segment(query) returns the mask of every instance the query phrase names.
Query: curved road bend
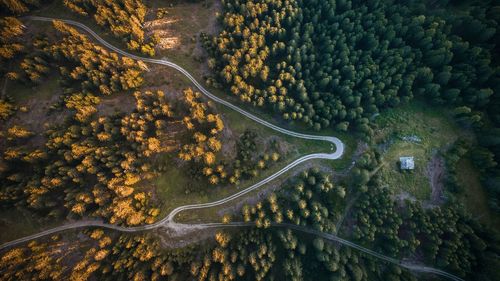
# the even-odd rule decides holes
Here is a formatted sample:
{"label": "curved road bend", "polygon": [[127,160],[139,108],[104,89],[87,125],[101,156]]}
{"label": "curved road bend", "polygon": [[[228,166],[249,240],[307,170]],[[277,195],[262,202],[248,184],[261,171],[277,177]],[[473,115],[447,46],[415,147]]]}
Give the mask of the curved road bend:
{"label": "curved road bend", "polygon": [[[168,61],[141,57],[134,55],[117,48],[110,44],[89,28],[81,23],[75,21],[31,16],[26,19],[38,21],[49,21],[58,20],[68,24],[82,28],[103,45],[119,54],[129,57],[136,60],[168,66],[177,70],[186,76],[201,92],[214,101],[224,105],[257,122],[274,130],[284,134],[303,139],[328,141],[336,145],[336,151],[330,154],[324,153],[311,154],[302,157],[289,164],[273,175],[241,191],[226,198],[213,202],[181,206],[173,210],[168,216],[154,224],[135,227],[125,227],[108,224],[98,221],[82,221],[69,224],[54,228],[0,245],[0,249],[6,248],[21,243],[65,230],[74,229],[82,227],[101,227],[124,232],[134,232],[154,229],[163,226],[167,227],[177,225],[173,220],[176,214],[184,210],[212,207],[223,204],[241,196],[271,181],[295,166],[305,161],[312,159],[337,159],[342,156],[344,149],[343,143],[337,137],[310,135],[299,133],[284,129],[259,118],[228,102],[212,94],[207,90],[189,73],[184,69],[176,64]],[[343,239],[333,234],[330,234],[289,224],[273,224],[273,226],[280,227],[288,227],[295,230],[319,236],[328,240],[335,241],[354,248],[383,260],[393,263],[414,271],[432,273],[447,277],[454,280],[462,281],[463,280],[453,275],[437,269],[415,265],[410,265],[386,256],[380,254],[349,241]],[[244,223],[220,224],[216,223],[214,224],[206,224],[192,225],[192,227],[211,227],[234,226],[248,225]]]}
{"label": "curved road bend", "polygon": [[181,67],[174,63],[164,60],[154,59],[137,56],[124,51],[112,45],[103,39],[91,29],[83,24],[72,20],[66,20],[44,17],[31,16],[25,18],[30,20],[51,22],[57,20],[80,28],[84,30],[94,37],[98,42],[115,52],[133,59],[151,63],[163,65],[174,68],[184,75],[205,95],[216,102],[224,105],[253,120],[258,123],[284,134],[295,137],[310,140],[317,140],[330,142],[336,146],[336,151],[332,153],[318,153],[306,155],[295,160],[276,173],[265,179],[245,189],[226,198],[213,202],[198,204],[193,204],[179,207],[173,210],[168,216],[153,225],[158,225],[171,222],[178,213],[186,210],[213,207],[226,203],[250,192],[271,181],[292,168],[306,161],[313,159],[325,159],[334,160],[340,158],[344,151],[344,145],[341,140],[335,137],[328,136],[310,135],[294,132],[277,126],[259,118],[233,104],[214,95],[204,88],[191,74]]}
{"label": "curved road bend", "polygon": [[333,143],[336,147],[336,151],[330,155],[329,159],[337,159],[341,157],[344,151],[344,146],[341,140],[335,137],[327,136],[311,135],[294,132],[277,126],[257,117],[233,104],[214,95],[207,90],[188,72],[180,66],[167,60],[142,57],[124,51],[112,45],[103,39],[91,29],[83,24],[76,21],[36,16],[29,16],[24,19],[39,21],[47,21],[51,22],[55,20],[63,22],[70,25],[76,26],[84,30],[95,38],[99,42],[111,50],[122,55],[134,59],[155,64],[164,65],[176,69],[184,75],[206,96],[216,102],[222,104],[259,123],[274,130],[290,136],[304,139],[326,141]]}
{"label": "curved road bend", "polygon": [[[11,241],[4,244],[0,245],[0,250],[4,248],[16,245],[30,240],[35,239],[61,231],[83,227],[102,227],[124,232],[135,232],[154,229],[161,227],[174,228],[183,225],[175,223],[174,218],[180,212],[188,210],[214,207],[228,202],[244,195],[273,180],[297,165],[305,161],[312,159],[328,159],[328,154],[310,154],[302,157],[289,164],[274,174],[263,180],[249,187],[227,197],[213,202],[187,205],[178,207],[173,210],[164,218],[152,224],[133,227],[125,227],[106,223],[96,220],[85,220],[67,224],[47,230],[31,235]],[[195,227],[195,225],[190,225],[190,227]]]}

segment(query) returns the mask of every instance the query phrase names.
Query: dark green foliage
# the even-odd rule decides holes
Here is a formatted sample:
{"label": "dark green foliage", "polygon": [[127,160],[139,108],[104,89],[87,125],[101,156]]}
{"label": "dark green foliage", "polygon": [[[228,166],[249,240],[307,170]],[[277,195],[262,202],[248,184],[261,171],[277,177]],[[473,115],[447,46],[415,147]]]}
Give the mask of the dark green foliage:
{"label": "dark green foliage", "polygon": [[[278,152],[278,144],[276,140],[271,140],[266,143],[261,139],[260,139],[256,132],[247,129],[240,137],[236,145],[236,159],[234,162],[232,175],[229,176],[230,183],[239,183],[240,179],[248,179],[256,176],[263,170],[273,165],[273,163],[280,160],[281,156]],[[259,145],[256,144],[259,140]]]}
{"label": "dark green foliage", "polygon": [[[471,149],[470,157],[476,167],[481,173],[481,181],[483,186],[488,190],[490,202],[489,200],[490,207],[498,213],[500,213],[500,189],[499,184],[500,166],[497,164],[500,163],[500,120],[493,118],[492,123],[485,123],[482,127],[477,130],[478,139],[479,143],[478,146]],[[494,114],[497,114],[499,108],[496,108]]]}
{"label": "dark green foliage", "polygon": [[495,82],[491,53],[492,45],[497,23],[487,12],[488,6],[473,6],[470,14],[454,13],[447,7],[442,9],[437,5],[432,9],[423,9],[422,3],[415,1],[369,1],[281,1],[251,1],[243,3],[237,0],[224,0],[223,32],[209,45],[207,35],[203,39],[208,50],[216,58],[210,62],[219,75],[219,81],[226,84],[232,92],[243,100],[260,106],[267,104],[281,113],[284,119],[299,120],[316,130],[331,126],[344,130],[351,127],[368,135],[372,133],[367,119],[384,108],[394,106],[418,96],[433,102],[468,106],[473,109],[484,109],[494,92]]}
{"label": "dark green foliage", "polygon": [[365,190],[366,184],[369,182],[372,175],[372,171],[376,169],[380,163],[380,153],[376,152],[370,150],[362,154],[356,162],[356,166],[354,167],[350,176],[350,181],[353,185],[358,186]]}
{"label": "dark green foliage", "polygon": [[[396,203],[389,195],[389,190],[385,188],[379,188],[376,186],[368,186],[368,191],[361,194],[357,201],[354,210],[354,219],[356,222],[353,233],[354,238],[359,241],[363,241],[367,245],[374,243],[382,248],[383,252],[387,253],[391,256],[398,256],[399,249],[403,248],[408,244],[398,238],[398,231],[403,223],[402,219],[398,214],[396,207]],[[412,244],[411,247],[416,248]]]}
{"label": "dark green foliage", "polygon": [[[244,206],[243,211],[243,216],[245,221],[255,221],[257,227],[265,228],[270,227],[272,222],[280,223],[284,222],[304,226],[310,226],[319,231],[332,232],[336,231],[335,223],[340,215],[338,212],[342,199],[345,195],[345,191],[343,187],[335,186],[328,175],[322,173],[315,169],[302,172],[302,176],[289,187],[293,188],[287,193],[272,194],[266,201],[260,202],[254,206]],[[339,202],[339,206],[334,205]]]}
{"label": "dark green foliage", "polygon": [[481,277],[485,280],[493,280],[494,271],[490,271],[483,265],[497,262],[493,257],[499,254],[497,234],[485,229],[461,210],[462,207],[455,205],[424,209],[420,204],[407,201],[402,204],[398,204],[393,200],[391,192],[387,188],[374,183],[377,181],[371,181],[366,191],[361,194],[353,208],[353,218],[355,222],[354,233],[354,238],[367,246],[372,245],[378,250],[389,255],[402,257],[412,253],[423,253],[428,264],[434,264],[438,267],[447,269],[469,279],[482,271]]}
{"label": "dark green foliage", "polygon": [[256,141],[257,135],[255,132],[247,130],[243,134],[238,141],[237,146],[237,157],[239,162],[241,162],[246,163],[251,161],[255,151],[256,151]]}
{"label": "dark green foliage", "polygon": [[444,157],[446,161],[446,166],[447,170],[446,177],[446,183],[448,190],[449,190],[455,193],[464,191],[464,187],[459,183],[457,175],[457,165],[460,160],[468,153],[470,149],[465,141],[460,140],[455,142],[451,148],[445,153]]}

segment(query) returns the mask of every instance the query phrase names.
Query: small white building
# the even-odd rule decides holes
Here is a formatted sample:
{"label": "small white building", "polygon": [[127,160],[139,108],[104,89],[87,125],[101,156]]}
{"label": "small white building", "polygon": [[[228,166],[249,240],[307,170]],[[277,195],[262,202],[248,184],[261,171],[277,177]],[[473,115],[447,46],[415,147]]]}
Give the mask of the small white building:
{"label": "small white building", "polygon": [[413,170],[415,166],[414,161],[414,157],[408,156],[404,156],[406,157],[400,157],[400,166],[402,170]]}

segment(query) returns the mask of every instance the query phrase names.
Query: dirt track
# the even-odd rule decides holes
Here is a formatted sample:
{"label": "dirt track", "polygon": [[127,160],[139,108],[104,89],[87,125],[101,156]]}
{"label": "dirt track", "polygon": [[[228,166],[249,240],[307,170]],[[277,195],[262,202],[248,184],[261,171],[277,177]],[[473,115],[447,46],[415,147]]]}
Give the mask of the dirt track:
{"label": "dirt track", "polygon": [[444,164],[444,159],[436,153],[431,159],[427,165],[426,174],[429,179],[431,188],[430,206],[431,205],[437,206],[443,203],[444,179],[444,173],[445,169]]}

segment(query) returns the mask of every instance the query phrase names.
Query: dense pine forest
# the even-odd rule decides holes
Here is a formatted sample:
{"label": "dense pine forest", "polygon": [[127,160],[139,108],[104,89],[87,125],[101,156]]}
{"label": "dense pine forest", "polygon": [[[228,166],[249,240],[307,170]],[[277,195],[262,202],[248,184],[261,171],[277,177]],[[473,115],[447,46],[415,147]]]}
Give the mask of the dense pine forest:
{"label": "dense pine forest", "polygon": [[274,110],[293,123],[303,123],[317,131],[331,127],[343,131],[351,128],[369,138],[374,132],[370,120],[384,109],[419,99],[432,103],[454,107],[457,118],[466,126],[473,126],[481,138],[476,152],[478,165],[484,167],[483,181],[491,193],[491,205],[498,210],[500,197],[497,164],[500,160],[500,117],[497,109],[500,105],[498,67],[498,6],[488,1],[482,4],[468,1],[351,1],[223,1],[224,11],[221,17],[223,31],[213,38],[204,37],[205,44],[213,57],[208,62],[216,73],[215,86],[224,86],[243,101]]}
{"label": "dense pine forest", "polygon": [[[128,232],[93,226],[71,228],[0,248],[0,280],[309,280],[383,281],[449,280],[419,268],[442,270],[460,280],[500,281],[500,114],[499,35],[500,5],[499,1],[421,0],[191,0],[187,1],[119,0],[0,0],[0,227],[8,234],[0,235],[0,244],[59,226],[91,221],[123,227],[143,227],[163,223],[152,229]],[[280,170],[301,157],[334,153],[334,143],[319,144],[270,130],[208,98],[204,91],[167,67],[148,62],[149,57],[178,64],[216,96],[287,130],[341,138],[346,148],[341,158],[312,159],[286,171]],[[81,22],[117,48],[134,54],[130,57],[114,51],[82,29],[62,20]],[[278,173],[278,177],[232,201],[210,207],[213,202],[236,195]],[[393,157],[414,156],[417,169],[408,172]],[[184,211],[171,220],[163,221],[174,208],[194,204],[210,205]],[[178,40],[181,46],[163,49],[161,41]],[[441,116],[408,110],[422,107]],[[32,20],[30,16],[55,18],[47,22]],[[441,123],[449,125],[448,132],[441,131]]]}
{"label": "dense pine forest", "polygon": [[494,74],[494,48],[497,14],[486,6],[470,6],[467,14],[450,11],[444,8],[447,1],[434,1],[429,7],[420,1],[335,1],[223,1],[224,11],[222,22],[224,29],[220,35],[207,42],[214,56],[211,64],[219,76],[219,80],[230,88],[232,93],[239,96],[242,101],[247,101],[259,106],[268,104],[282,113],[284,119],[298,120],[317,130],[331,126],[344,130],[352,126],[368,134],[369,118],[383,109],[420,97],[433,102],[467,107],[472,111],[486,109],[498,83]]}

